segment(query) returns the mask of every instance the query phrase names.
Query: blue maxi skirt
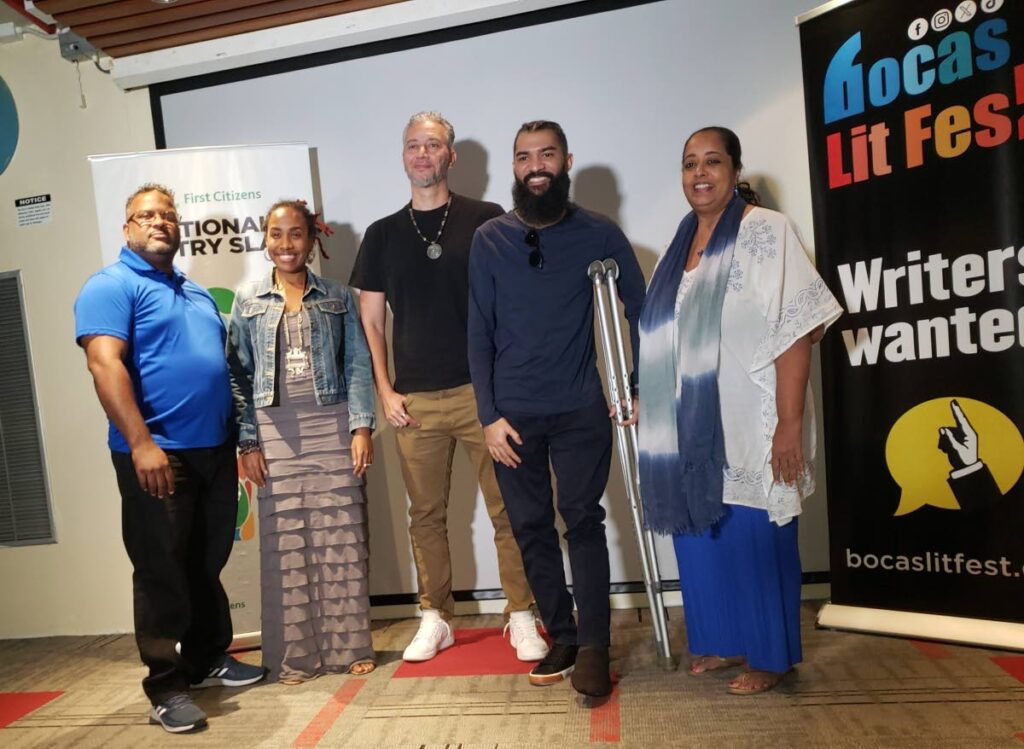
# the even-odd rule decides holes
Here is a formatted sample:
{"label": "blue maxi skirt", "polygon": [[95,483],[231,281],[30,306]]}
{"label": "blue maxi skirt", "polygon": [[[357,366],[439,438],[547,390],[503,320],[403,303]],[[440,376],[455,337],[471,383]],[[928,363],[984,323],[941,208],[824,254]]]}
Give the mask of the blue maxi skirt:
{"label": "blue maxi skirt", "polygon": [[782,673],[802,660],[799,615],[801,577],[796,518],[781,527],[771,522],[766,511],[735,505],[726,505],[727,513],[714,527],[699,535],[674,535],[674,544],[679,568],[689,651],[695,655],[744,656],[750,669]]}

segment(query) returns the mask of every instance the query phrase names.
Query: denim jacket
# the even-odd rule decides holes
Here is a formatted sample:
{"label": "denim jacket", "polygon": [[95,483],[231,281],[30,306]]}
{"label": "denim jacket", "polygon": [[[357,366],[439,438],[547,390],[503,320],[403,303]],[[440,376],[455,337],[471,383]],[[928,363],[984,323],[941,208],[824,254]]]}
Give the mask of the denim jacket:
{"label": "denim jacket", "polygon": [[[375,426],[375,402],[371,358],[354,300],[348,288],[332,280],[321,278],[308,269],[308,284],[302,302],[310,322],[313,383],[317,404],[326,405],[348,400],[350,430]],[[284,310],[284,294],[275,288],[273,271],[261,279],[243,284],[236,292],[229,327],[226,347],[239,440],[257,439],[255,409],[271,406],[275,399],[278,329]]]}

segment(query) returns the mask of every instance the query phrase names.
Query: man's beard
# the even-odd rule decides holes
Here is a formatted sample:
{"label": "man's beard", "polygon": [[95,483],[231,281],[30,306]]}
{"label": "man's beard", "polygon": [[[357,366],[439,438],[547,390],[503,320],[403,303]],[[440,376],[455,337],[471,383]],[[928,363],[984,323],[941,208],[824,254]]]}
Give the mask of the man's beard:
{"label": "man's beard", "polygon": [[[548,172],[534,172],[524,176],[524,181],[515,178],[512,191],[514,207],[519,216],[528,224],[536,226],[544,226],[558,221],[566,211],[569,205],[569,196],[571,181],[568,170],[564,170],[556,176]],[[537,195],[529,190],[525,182],[534,176],[546,176],[550,180],[548,188],[544,193]]]}
{"label": "man's beard", "polygon": [[413,177],[407,169],[407,174],[413,187],[422,188],[432,187],[446,180],[448,169],[448,164],[441,164],[432,174],[425,177]]}
{"label": "man's beard", "polygon": [[179,234],[175,233],[169,235],[166,241],[167,247],[149,249],[149,238],[125,242],[132,251],[138,253],[145,253],[155,255],[176,255],[179,249],[180,239]]}

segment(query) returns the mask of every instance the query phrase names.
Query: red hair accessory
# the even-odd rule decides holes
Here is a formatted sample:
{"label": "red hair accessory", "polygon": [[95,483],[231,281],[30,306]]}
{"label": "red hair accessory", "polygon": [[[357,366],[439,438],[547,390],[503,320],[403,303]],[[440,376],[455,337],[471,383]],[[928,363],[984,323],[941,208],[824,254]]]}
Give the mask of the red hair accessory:
{"label": "red hair accessory", "polygon": [[[329,237],[333,235],[334,231],[323,219],[320,212],[313,213],[314,225],[318,235],[323,235]],[[322,240],[320,242],[320,251],[325,259],[330,259],[324,248]],[[308,208],[307,201],[300,199],[296,202]],[[319,236],[316,238],[319,240]]]}

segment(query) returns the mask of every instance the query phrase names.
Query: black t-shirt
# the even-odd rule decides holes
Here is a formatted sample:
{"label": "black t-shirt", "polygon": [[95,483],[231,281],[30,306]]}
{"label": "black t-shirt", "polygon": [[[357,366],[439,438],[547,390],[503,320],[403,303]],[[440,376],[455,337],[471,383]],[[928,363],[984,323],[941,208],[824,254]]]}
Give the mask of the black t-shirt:
{"label": "black t-shirt", "polygon": [[366,231],[348,285],[362,290],[384,292],[393,314],[393,351],[396,376],[394,387],[400,393],[433,391],[461,386],[470,382],[467,354],[468,262],[472,238],[478,226],[505,212],[499,205],[453,194],[450,210],[438,242],[443,248],[441,256],[434,261],[427,256],[427,245],[437,237],[445,211],[445,205],[431,211],[414,211],[416,222],[426,242],[417,233],[410,218],[407,205],[397,212],[371,224]]}

